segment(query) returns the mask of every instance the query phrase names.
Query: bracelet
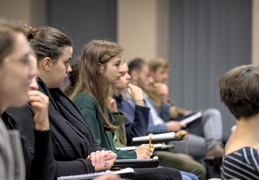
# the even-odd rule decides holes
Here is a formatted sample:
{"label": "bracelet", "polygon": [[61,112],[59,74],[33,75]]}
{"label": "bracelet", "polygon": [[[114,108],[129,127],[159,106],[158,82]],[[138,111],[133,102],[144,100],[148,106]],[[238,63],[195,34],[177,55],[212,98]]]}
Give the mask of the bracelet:
{"label": "bracelet", "polygon": [[139,100],[135,100],[135,102],[138,101],[143,101],[143,99],[137,99]]}

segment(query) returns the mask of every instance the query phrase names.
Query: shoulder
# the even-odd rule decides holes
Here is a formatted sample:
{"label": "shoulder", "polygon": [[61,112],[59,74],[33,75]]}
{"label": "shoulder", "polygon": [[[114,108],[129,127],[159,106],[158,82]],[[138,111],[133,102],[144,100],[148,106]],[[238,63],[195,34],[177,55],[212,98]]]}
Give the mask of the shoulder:
{"label": "shoulder", "polygon": [[76,105],[78,108],[82,108],[91,107],[97,106],[97,104],[94,98],[89,95],[85,93],[78,93],[73,100],[73,101]]}
{"label": "shoulder", "polygon": [[95,102],[94,98],[89,95],[86,93],[78,93],[73,100],[74,101],[85,101],[83,100],[91,101]]}
{"label": "shoulder", "polygon": [[258,157],[259,153],[259,151],[251,147],[243,147],[229,154],[224,156],[223,159],[223,165],[225,164],[226,166],[226,162],[231,162],[235,164],[241,164],[239,163],[246,164],[250,164],[250,165],[254,163],[259,163],[259,159],[255,159],[254,156]]}
{"label": "shoulder", "polygon": [[259,153],[259,151],[251,147],[243,147],[223,157],[223,161],[221,169],[222,175],[225,179],[229,179],[230,177],[229,175],[230,173],[232,178],[243,179],[245,178],[250,179],[258,179],[253,177],[258,177],[259,173],[259,166],[258,168],[259,159],[254,157],[258,157]]}

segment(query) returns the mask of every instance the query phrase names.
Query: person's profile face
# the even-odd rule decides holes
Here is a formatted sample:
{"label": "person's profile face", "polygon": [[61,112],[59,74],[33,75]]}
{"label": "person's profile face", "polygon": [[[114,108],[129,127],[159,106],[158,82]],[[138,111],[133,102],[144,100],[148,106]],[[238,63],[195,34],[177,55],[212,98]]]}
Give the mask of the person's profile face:
{"label": "person's profile face", "polygon": [[148,65],[143,65],[143,66],[140,72],[139,71],[138,82],[138,86],[145,90],[149,90],[151,87],[154,81],[152,76]]}
{"label": "person's profile face", "polygon": [[30,50],[29,44],[24,34],[19,32],[15,34],[15,38],[14,45],[12,52],[6,57],[1,67],[0,73],[1,81],[0,79],[1,87],[1,96],[3,96],[1,103],[6,105],[6,107],[12,106],[17,107],[24,105],[28,100],[28,96],[29,86],[31,82],[32,77],[36,75],[35,71],[33,71],[29,58]]}
{"label": "person's profile face", "polygon": [[164,67],[159,67],[153,74],[153,76],[154,82],[158,83],[159,82],[165,83],[167,81],[168,77],[168,73],[169,69]]}
{"label": "person's profile face", "polygon": [[127,88],[130,82],[131,77],[128,73],[129,70],[128,67],[127,63],[124,63],[120,66],[119,71],[119,72],[121,76],[116,82],[114,85],[115,88],[119,89],[123,89]]}
{"label": "person's profile face", "polygon": [[104,64],[100,64],[100,72],[102,76],[108,85],[113,85],[119,80],[121,76],[119,72],[119,70],[121,63],[121,57],[122,56],[118,55],[114,57],[106,63]]}
{"label": "person's profile face", "polygon": [[67,46],[63,48],[63,54],[56,60],[58,61],[54,63],[51,63],[51,69],[48,74],[49,78],[48,88],[58,88],[62,86],[63,84],[63,83],[68,75],[68,73],[72,71],[72,69],[70,65],[70,62],[72,58],[73,49],[71,46]]}
{"label": "person's profile face", "polygon": [[[31,65],[32,72],[35,74],[37,74],[37,60],[35,56],[31,54],[30,53],[29,58]],[[38,84],[36,78],[36,77],[35,75],[32,79],[32,80],[30,84],[30,90],[37,90],[38,88]]]}

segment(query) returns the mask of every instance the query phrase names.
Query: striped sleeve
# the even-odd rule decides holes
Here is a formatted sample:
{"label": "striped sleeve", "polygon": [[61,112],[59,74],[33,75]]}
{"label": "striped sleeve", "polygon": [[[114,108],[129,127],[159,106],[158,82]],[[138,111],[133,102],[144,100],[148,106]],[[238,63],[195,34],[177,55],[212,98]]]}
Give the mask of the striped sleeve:
{"label": "striped sleeve", "polygon": [[222,179],[247,179],[245,180],[254,179],[259,179],[259,152],[256,150],[250,147],[245,147],[223,157],[223,163],[222,161],[221,171]]}

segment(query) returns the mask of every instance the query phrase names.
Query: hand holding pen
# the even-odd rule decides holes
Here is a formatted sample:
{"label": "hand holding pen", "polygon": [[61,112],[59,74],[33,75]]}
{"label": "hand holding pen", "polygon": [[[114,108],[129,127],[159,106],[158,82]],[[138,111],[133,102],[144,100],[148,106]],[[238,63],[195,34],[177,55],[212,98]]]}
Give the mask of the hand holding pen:
{"label": "hand holding pen", "polygon": [[150,137],[149,142],[149,148],[153,148],[152,139],[151,135]]}
{"label": "hand holding pen", "polygon": [[135,151],[137,155],[137,159],[149,159],[151,155],[152,157],[154,150],[154,148],[152,144],[152,137],[151,140],[150,139],[149,144],[143,144],[136,149]]}

